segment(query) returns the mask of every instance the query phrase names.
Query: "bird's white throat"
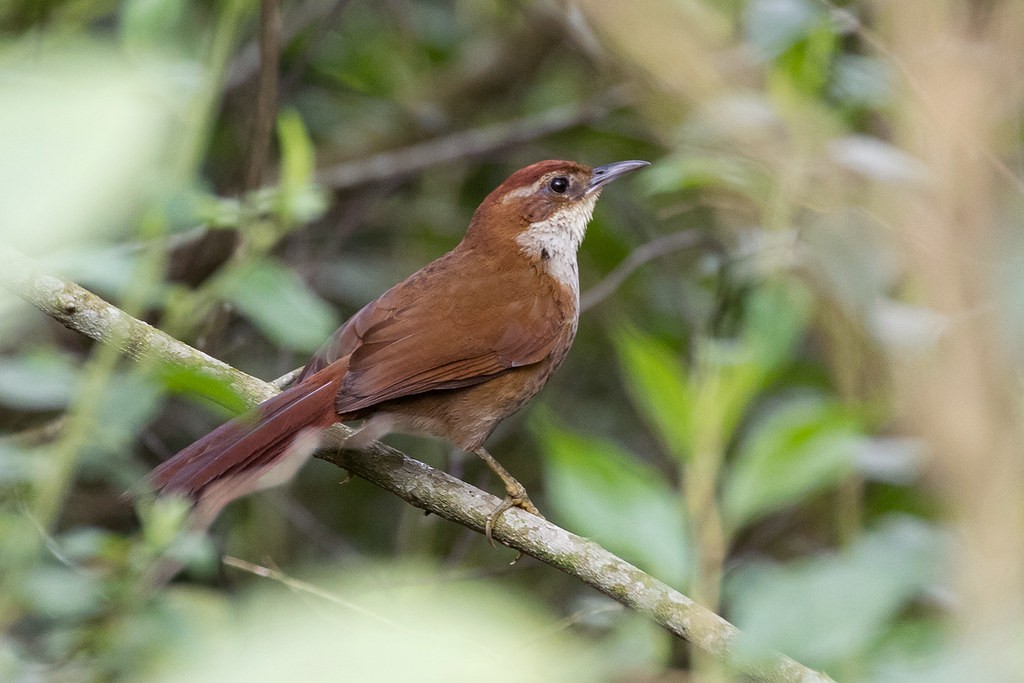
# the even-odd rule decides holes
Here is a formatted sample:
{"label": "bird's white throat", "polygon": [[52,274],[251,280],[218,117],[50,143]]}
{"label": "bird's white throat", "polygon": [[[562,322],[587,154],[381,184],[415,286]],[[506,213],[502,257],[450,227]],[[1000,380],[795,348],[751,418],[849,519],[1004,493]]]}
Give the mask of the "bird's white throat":
{"label": "bird's white throat", "polygon": [[522,252],[563,285],[572,291],[578,303],[579,299],[579,286],[577,252],[583,240],[597,200],[597,193],[593,193],[563,207],[544,220],[533,223],[516,238]]}

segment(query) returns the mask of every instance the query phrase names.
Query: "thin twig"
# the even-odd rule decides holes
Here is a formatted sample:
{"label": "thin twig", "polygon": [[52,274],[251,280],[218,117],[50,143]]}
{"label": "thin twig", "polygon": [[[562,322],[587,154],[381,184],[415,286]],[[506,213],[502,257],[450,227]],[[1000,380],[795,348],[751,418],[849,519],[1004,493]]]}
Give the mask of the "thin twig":
{"label": "thin twig", "polygon": [[385,152],[367,158],[342,163],[317,172],[317,182],[336,190],[349,188],[363,184],[409,175],[433,166],[475,156],[479,156],[598,120],[626,101],[625,90],[617,89],[589,103],[555,107],[542,113],[456,133],[415,144],[401,149]]}
{"label": "thin twig", "polygon": [[[575,577],[622,604],[648,616],[658,624],[712,656],[732,664],[754,678],[775,683],[824,682],[832,680],[781,654],[770,654],[754,662],[733,660],[740,631],[721,617],[591,541],[575,535],[539,517],[513,507],[502,516],[493,531],[494,539]],[[102,342],[113,339],[115,330],[128,330],[120,350],[133,358],[158,356],[165,362],[185,365],[223,379],[253,406],[276,393],[274,387],[210,357],[133,318],[75,284],[40,271],[30,258],[0,245],[0,283],[67,326]],[[323,450],[316,455],[391,492],[415,506],[480,532],[499,499],[376,441],[363,451],[345,451],[341,446],[354,431],[338,423],[324,433]]]}
{"label": "thin twig", "polygon": [[401,625],[395,622],[347,600],[333,593],[324,590],[313,584],[293,578],[278,569],[255,564],[230,555],[226,555],[221,558],[223,564],[261,577],[277,581],[295,592],[306,593],[371,618],[387,625],[403,631],[409,631]]}
{"label": "thin twig", "polygon": [[586,310],[600,303],[615,292],[633,272],[648,262],[672,252],[689,248],[698,244],[705,237],[703,232],[693,229],[662,236],[635,248],[627,257],[596,285],[584,292],[581,298],[581,310]]}

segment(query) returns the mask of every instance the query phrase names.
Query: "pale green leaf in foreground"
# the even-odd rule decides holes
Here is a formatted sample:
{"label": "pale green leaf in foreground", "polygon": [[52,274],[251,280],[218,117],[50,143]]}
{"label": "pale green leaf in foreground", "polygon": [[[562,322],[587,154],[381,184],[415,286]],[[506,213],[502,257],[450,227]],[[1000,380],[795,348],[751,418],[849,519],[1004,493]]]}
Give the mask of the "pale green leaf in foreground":
{"label": "pale green leaf in foreground", "polygon": [[0,239],[26,252],[37,254],[110,232],[131,217],[168,179],[169,140],[175,120],[189,101],[198,81],[194,64],[122,59],[115,51],[83,43],[43,50],[33,41],[8,46],[0,55],[0,144],[0,188],[4,188],[0,209]]}
{"label": "pale green leaf in foreground", "polygon": [[261,595],[227,623],[205,625],[203,636],[188,643],[155,679],[162,681],[410,681],[422,682],[485,681],[492,683],[547,683],[610,680],[614,665],[604,653],[581,642],[527,596],[510,595],[506,587],[500,589],[476,582],[450,581],[422,567],[404,571],[381,566],[359,571],[349,567],[331,577],[312,579],[309,592],[292,592],[265,582]]}

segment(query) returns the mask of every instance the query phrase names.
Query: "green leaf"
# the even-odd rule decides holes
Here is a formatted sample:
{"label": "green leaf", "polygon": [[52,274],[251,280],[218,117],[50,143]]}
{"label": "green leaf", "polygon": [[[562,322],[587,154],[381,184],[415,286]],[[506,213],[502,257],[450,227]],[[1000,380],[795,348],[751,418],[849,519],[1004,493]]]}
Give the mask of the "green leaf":
{"label": "green leaf", "polygon": [[756,362],[767,371],[778,369],[791,358],[797,344],[802,338],[810,316],[813,298],[806,288],[792,280],[782,280],[767,283],[756,291],[745,303],[743,342],[746,347],[752,350]]}
{"label": "green leaf", "polygon": [[767,389],[779,370],[789,363],[797,342],[801,339],[809,316],[811,298],[803,288],[789,281],[769,282],[755,291],[744,301],[744,314],[738,339],[700,339],[697,345],[693,387],[695,396],[693,423],[695,450],[721,450],[729,443],[750,405],[760,393]]}
{"label": "green leaf", "polygon": [[859,437],[858,424],[838,404],[820,399],[804,397],[784,404],[757,422],[740,445],[738,457],[729,472],[723,488],[723,511],[729,524],[735,529],[836,483],[851,471]]}
{"label": "green leaf", "polygon": [[42,448],[30,449],[21,447],[11,439],[0,439],[0,486],[8,486],[17,484],[37,482],[48,476],[52,476],[52,470],[49,466],[51,461],[47,459],[47,454]]}
{"label": "green leaf", "polygon": [[681,359],[670,348],[632,328],[622,328],[614,339],[620,367],[625,378],[634,404],[656,429],[661,440],[668,450],[682,462],[693,450],[692,420],[694,411],[694,398]]}
{"label": "green leaf", "polygon": [[[138,286],[139,252],[130,250],[121,245],[83,245],[79,244],[70,249],[53,252],[42,260],[47,268],[57,272],[97,293],[104,293],[116,297],[123,296]],[[149,303],[158,305],[159,287],[154,287],[155,291]]]}
{"label": "green leaf", "polygon": [[237,306],[241,312],[255,324],[275,343],[298,351],[313,352],[328,337],[336,326],[336,319],[330,307],[306,286],[293,272],[270,260],[266,260],[245,265],[224,284],[223,295]]}
{"label": "green leaf", "polygon": [[69,357],[47,352],[16,358],[0,359],[0,403],[17,408],[31,410],[46,410],[60,408],[66,405],[70,399],[77,375],[77,369]]}
{"label": "green leaf", "polygon": [[893,84],[894,80],[890,64],[882,59],[857,55],[841,54],[835,58],[833,81],[831,87],[831,95],[851,106],[882,107],[891,103],[895,89]]}
{"label": "green leaf", "polygon": [[233,416],[242,413],[249,407],[243,396],[235,390],[229,382],[215,377],[196,368],[188,367],[167,363],[160,366],[156,372],[165,389],[175,393],[192,394],[202,396],[227,409],[227,414]]}
{"label": "green leaf", "polygon": [[777,60],[778,66],[772,75],[770,89],[779,93],[779,78],[786,79],[793,90],[817,101],[832,75],[832,63],[838,41],[833,27],[830,23],[822,21],[814,24],[802,39],[787,50]]}
{"label": "green leaf", "polygon": [[673,193],[686,190],[699,190],[707,188],[719,188],[735,191],[755,199],[765,199],[768,194],[769,180],[758,166],[749,160],[734,156],[702,156],[689,154],[685,156],[667,160],[648,172],[646,179],[650,194]]}
{"label": "green leaf", "polygon": [[122,226],[133,223],[139,206],[167,182],[174,164],[168,163],[172,132],[184,128],[179,117],[187,110],[199,79],[194,65],[154,61],[143,57],[128,59],[118,51],[80,40],[60,40],[42,51],[30,41],[5,43],[5,77],[0,80],[0,149],[0,185],[3,189],[3,240],[34,256],[124,231]]}
{"label": "green leaf", "polygon": [[315,156],[314,149],[300,115],[294,110],[285,110],[279,115],[277,123],[277,131],[281,149],[281,182],[283,186],[290,188],[297,188],[312,182],[315,165]]}
{"label": "green leaf", "polygon": [[723,451],[750,404],[766,384],[767,370],[748,346],[735,340],[706,338],[698,340],[696,348],[696,369],[694,373],[693,390],[695,394],[693,425],[694,435],[694,450],[704,454]]}
{"label": "green leaf", "polygon": [[52,619],[61,618],[65,619],[86,617],[95,613],[102,609],[104,596],[99,577],[87,571],[54,566],[36,566],[21,587],[23,593],[22,597],[34,613]]}
{"label": "green leaf", "polygon": [[823,14],[822,9],[810,0],[751,0],[746,7],[744,22],[747,40],[767,58],[775,58],[806,36],[820,20]]}
{"label": "green leaf", "polygon": [[152,379],[137,372],[112,374],[101,393],[90,398],[97,404],[95,421],[83,459],[83,464],[107,470],[116,475],[131,474],[123,469],[123,464],[130,456],[129,446],[156,411],[162,395],[160,388]]}
{"label": "green leaf", "polygon": [[[165,639],[175,637],[179,642],[160,648],[162,668],[156,676],[177,681],[268,681],[291,680],[413,681],[431,683],[441,681],[554,682],[615,680],[606,673],[614,664],[608,656],[565,627],[533,596],[480,582],[448,582],[440,571],[430,571],[422,561],[404,568],[385,565],[327,573],[313,579],[317,595],[294,594],[273,586],[236,598],[214,618],[184,618],[155,631]],[[496,657],[509,657],[509,666],[495,670]],[[194,639],[181,638],[182,631],[198,634]]]}
{"label": "green leaf", "polygon": [[173,49],[181,39],[181,27],[184,15],[185,4],[174,0],[126,0],[120,11],[121,19],[119,23],[122,37],[125,44],[134,48],[143,53],[156,47],[165,46]]}
{"label": "green leaf", "polygon": [[286,222],[305,223],[322,215],[326,207],[326,202],[322,194],[314,184],[315,160],[315,151],[301,118],[295,110],[287,110],[280,114],[277,124],[278,137],[281,151],[280,172],[280,189],[277,199],[277,209],[279,214]]}
{"label": "green leaf", "polygon": [[145,502],[137,507],[142,524],[143,545],[149,557],[161,556],[180,562],[194,570],[198,569],[206,574],[212,573],[217,563],[217,554],[208,536],[203,532],[191,530],[189,524],[190,503],[183,499],[174,497],[159,497],[154,500]]}
{"label": "green leaf", "polygon": [[943,539],[935,529],[917,520],[902,517],[890,519],[841,554],[828,555],[787,565],[750,565],[735,573],[726,586],[734,623],[746,633],[739,643],[740,658],[755,659],[770,650],[782,651],[811,667],[823,668],[862,653],[900,612],[904,605],[932,583],[938,574]]}
{"label": "green leaf", "polygon": [[574,434],[558,427],[549,419],[540,417],[533,424],[533,432],[541,442],[544,453],[545,480],[555,514],[576,532],[594,539],[606,547],[662,579],[675,585],[683,584],[688,575],[688,556],[684,507],[682,497],[669,486],[661,475],[609,441]]}

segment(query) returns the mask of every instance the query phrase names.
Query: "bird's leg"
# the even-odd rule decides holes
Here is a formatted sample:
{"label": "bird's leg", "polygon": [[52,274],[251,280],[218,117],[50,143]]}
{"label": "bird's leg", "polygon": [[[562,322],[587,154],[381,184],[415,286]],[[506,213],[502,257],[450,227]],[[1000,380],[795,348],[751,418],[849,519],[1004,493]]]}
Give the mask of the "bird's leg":
{"label": "bird's leg", "polygon": [[544,518],[529,498],[525,489],[513,476],[482,447],[472,451],[481,458],[502,481],[506,489],[507,496],[488,517],[485,524],[485,536],[493,547],[492,531],[495,523],[501,515],[511,507],[518,507],[539,517]]}

